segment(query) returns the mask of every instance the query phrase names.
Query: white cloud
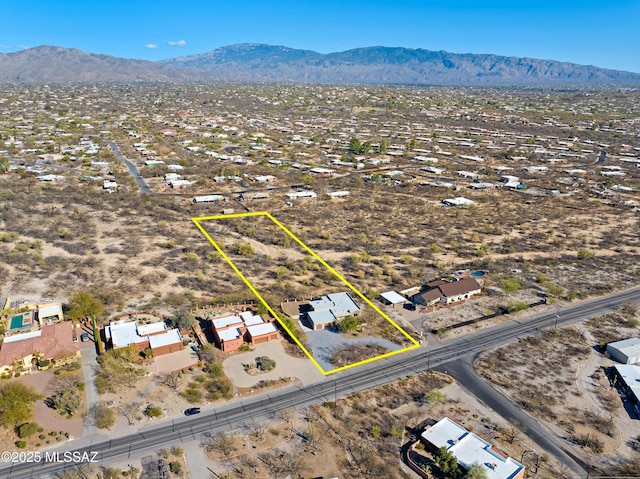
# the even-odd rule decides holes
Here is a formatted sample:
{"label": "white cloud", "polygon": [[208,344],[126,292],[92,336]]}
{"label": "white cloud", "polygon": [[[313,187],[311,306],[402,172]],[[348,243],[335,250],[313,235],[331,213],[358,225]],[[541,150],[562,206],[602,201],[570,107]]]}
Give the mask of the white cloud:
{"label": "white cloud", "polygon": [[169,40],[168,45],[173,46],[184,46],[188,43],[184,40],[181,40],[177,41],[170,41]]}
{"label": "white cloud", "polygon": [[157,49],[159,45],[151,43],[144,46],[147,48],[152,49]]}

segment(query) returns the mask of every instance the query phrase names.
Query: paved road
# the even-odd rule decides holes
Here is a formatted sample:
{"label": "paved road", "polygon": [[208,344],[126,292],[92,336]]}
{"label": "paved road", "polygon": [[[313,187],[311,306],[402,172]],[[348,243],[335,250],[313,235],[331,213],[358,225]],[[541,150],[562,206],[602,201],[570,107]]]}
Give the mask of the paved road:
{"label": "paved road", "polygon": [[[139,428],[136,432],[116,437],[95,436],[68,443],[61,447],[59,451],[96,451],[101,464],[122,459],[144,451],[151,451],[189,440],[194,440],[204,432],[228,431],[239,428],[246,424],[275,417],[279,411],[290,409],[302,409],[311,405],[333,400],[334,396],[343,397],[353,393],[381,386],[401,378],[417,374],[427,369],[427,363],[434,367],[508,343],[554,325],[556,321],[555,311],[535,315],[529,318],[507,322],[438,344],[430,349],[425,347],[328,376],[324,381],[306,387],[297,386],[239,401],[235,401],[195,416],[176,419],[152,426]],[[640,287],[582,302],[561,308],[557,324],[563,325],[616,310],[619,306],[632,301],[640,301]],[[67,464],[41,462],[16,464],[0,469],[0,477],[16,479],[38,478],[64,470]],[[588,474],[575,462],[572,466],[583,478]],[[566,463],[566,455],[558,459]],[[555,449],[547,452],[554,455]]]}
{"label": "paved road", "polygon": [[138,184],[141,194],[151,194],[152,190],[151,189],[146,182],[142,177],[136,165],[132,162],[126,158],[122,154],[119,149],[115,142],[111,141],[109,144],[113,151],[115,155],[123,161],[127,167],[130,173]]}
{"label": "paved road", "polygon": [[504,418],[522,431],[545,451],[558,459],[580,477],[585,474],[584,463],[563,448],[560,439],[517,406],[510,400],[491,386],[488,382],[479,377],[472,366],[475,355],[469,354],[455,361],[440,365],[436,369],[452,376],[467,390]]}

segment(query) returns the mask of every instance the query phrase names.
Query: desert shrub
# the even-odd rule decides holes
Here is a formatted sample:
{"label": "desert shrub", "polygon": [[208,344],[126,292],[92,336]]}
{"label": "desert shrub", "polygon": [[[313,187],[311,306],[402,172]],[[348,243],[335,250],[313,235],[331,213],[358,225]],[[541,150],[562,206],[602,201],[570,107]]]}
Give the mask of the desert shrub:
{"label": "desert shrub", "polygon": [[510,301],[507,306],[507,309],[508,313],[513,313],[528,309],[528,305],[526,302],[522,301]]}
{"label": "desert shrub", "polygon": [[35,423],[25,423],[18,428],[18,436],[21,438],[25,438],[30,436],[36,433],[38,429],[38,425]]}
{"label": "desert shrub", "polygon": [[508,277],[510,278],[505,278],[500,281],[499,286],[505,293],[510,294],[514,294],[518,293],[521,287],[521,283],[519,279],[514,277]]}
{"label": "desert shrub", "polygon": [[264,371],[269,371],[273,370],[276,366],[276,361],[266,356],[261,356],[258,360],[259,367]]}
{"label": "desert shrub", "polygon": [[115,410],[112,408],[102,404],[99,404],[95,410],[95,416],[96,424],[99,429],[107,429],[111,428],[115,425],[116,415]]}
{"label": "desert shrub", "polygon": [[590,250],[586,248],[580,248],[577,253],[577,259],[583,260],[586,259],[591,259],[595,257],[595,254]]}
{"label": "desert shrub", "polygon": [[145,409],[145,414],[149,417],[157,417],[161,416],[163,412],[161,408],[157,406],[150,406]]}
{"label": "desert shrub", "polygon": [[235,245],[234,250],[236,254],[243,256],[251,256],[255,254],[255,250],[251,244],[245,243],[239,243]]}
{"label": "desert shrub", "polygon": [[356,330],[360,324],[360,321],[356,317],[349,315],[344,318],[339,322],[338,327],[341,332],[351,332]]}

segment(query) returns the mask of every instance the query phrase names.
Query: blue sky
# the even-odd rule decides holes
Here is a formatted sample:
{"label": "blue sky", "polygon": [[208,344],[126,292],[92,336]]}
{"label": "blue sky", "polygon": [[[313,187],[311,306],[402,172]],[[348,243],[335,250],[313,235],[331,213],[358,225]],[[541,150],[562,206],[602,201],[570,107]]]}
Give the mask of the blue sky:
{"label": "blue sky", "polygon": [[373,45],[396,46],[463,53],[485,53],[559,60],[610,68],[640,72],[640,0],[501,0],[479,1],[457,0],[385,0],[281,1],[157,0],[35,0],[13,1],[0,1],[0,52],[6,53],[44,44],[75,48],[88,52],[151,60],[206,52],[228,44],[251,42],[314,50],[323,53]]}

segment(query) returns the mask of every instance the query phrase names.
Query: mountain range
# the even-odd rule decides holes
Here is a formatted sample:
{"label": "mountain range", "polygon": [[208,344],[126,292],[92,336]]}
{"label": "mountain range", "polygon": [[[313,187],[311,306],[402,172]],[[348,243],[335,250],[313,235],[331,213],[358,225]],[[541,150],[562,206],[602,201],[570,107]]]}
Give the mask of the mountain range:
{"label": "mountain range", "polygon": [[369,47],[328,54],[263,44],[237,44],[216,49],[207,53],[168,59],[157,62],[120,58],[99,54],[86,53],[79,50],[52,46],[42,46],[7,54],[0,54],[0,82],[36,83],[51,82],[116,82],[121,83],[150,82],[204,82],[217,81],[386,84],[441,85],[557,85],[640,84],[640,74],[557,61],[482,54],[462,54],[420,49],[381,47]]}

